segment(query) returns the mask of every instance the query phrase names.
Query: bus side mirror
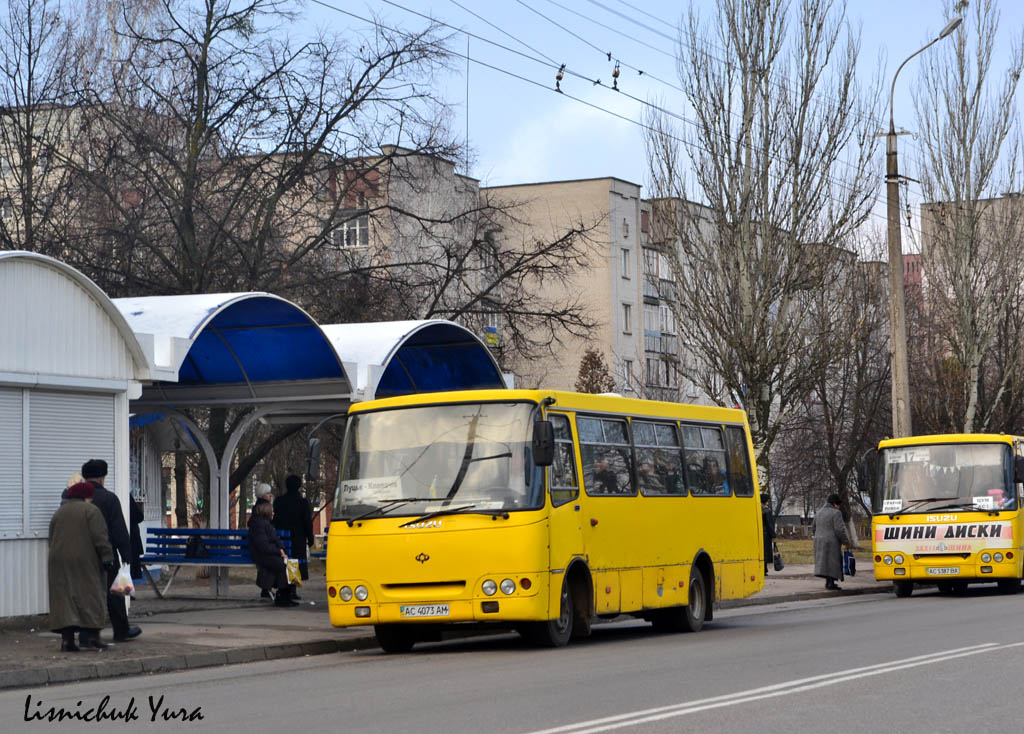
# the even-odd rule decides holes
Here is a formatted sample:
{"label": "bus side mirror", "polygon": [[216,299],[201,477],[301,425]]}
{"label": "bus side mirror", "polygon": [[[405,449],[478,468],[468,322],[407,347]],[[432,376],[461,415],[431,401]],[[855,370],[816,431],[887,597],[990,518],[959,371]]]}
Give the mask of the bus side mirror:
{"label": "bus side mirror", "polygon": [[864,462],[858,462],[856,465],[856,475],[858,491],[862,494],[868,491],[868,476],[867,467]]}
{"label": "bus side mirror", "polygon": [[1024,483],[1024,457],[1020,456],[1016,456],[1014,460],[1014,483]]}
{"label": "bus side mirror", "polygon": [[312,437],[308,443],[306,463],[306,478],[309,480],[318,480],[320,477],[320,459],[322,444],[320,438]]}
{"label": "bus side mirror", "polygon": [[552,465],[554,458],[554,433],[553,424],[549,421],[535,421],[533,425],[532,452],[534,463],[538,466],[544,467]]}

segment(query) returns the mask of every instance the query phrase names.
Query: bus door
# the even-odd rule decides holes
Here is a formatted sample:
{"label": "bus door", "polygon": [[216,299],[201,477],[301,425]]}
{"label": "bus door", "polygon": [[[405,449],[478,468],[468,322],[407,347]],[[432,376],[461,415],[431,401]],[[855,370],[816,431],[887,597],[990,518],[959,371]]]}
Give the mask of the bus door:
{"label": "bus door", "polygon": [[[549,520],[549,543],[550,553],[549,568],[563,575],[572,558],[583,554],[583,543],[581,531],[580,486],[572,431],[569,419],[565,414],[549,412],[548,417],[554,428],[555,444],[554,462],[548,469],[548,485],[552,507]],[[551,594],[556,594],[561,589],[553,589]],[[552,576],[552,583],[560,576]]]}
{"label": "bus door", "polygon": [[637,502],[627,421],[619,417],[578,416],[575,422],[579,436],[584,495],[582,501],[584,544],[594,583],[596,608],[598,613],[639,610],[642,606],[642,582],[643,550],[649,532]]}

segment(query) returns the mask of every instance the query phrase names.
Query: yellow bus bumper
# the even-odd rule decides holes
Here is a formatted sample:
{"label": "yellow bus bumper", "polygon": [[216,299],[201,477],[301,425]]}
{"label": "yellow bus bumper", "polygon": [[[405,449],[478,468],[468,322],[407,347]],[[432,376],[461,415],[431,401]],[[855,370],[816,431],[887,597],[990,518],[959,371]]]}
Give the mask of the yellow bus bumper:
{"label": "yellow bus bumper", "polygon": [[[499,596],[469,600],[455,600],[433,599],[420,602],[382,603],[330,600],[328,605],[332,626],[339,627],[370,625],[383,623],[442,624],[464,622],[504,622],[537,621],[547,619],[547,603],[546,594],[520,597]],[[401,608],[420,604],[448,604],[449,612],[448,616],[410,617],[403,615]],[[498,611],[483,611],[486,602],[498,604]],[[366,616],[356,616],[359,608],[363,609]]]}
{"label": "yellow bus bumper", "polygon": [[[999,563],[991,563],[937,564],[929,566],[917,564],[910,566],[887,566],[883,564],[875,564],[874,569],[876,581],[911,581],[923,583],[932,583],[981,582],[1020,577],[1020,570],[1016,562],[1005,562]],[[950,573],[945,569],[956,569],[957,573]],[[941,568],[943,572],[936,573]]]}

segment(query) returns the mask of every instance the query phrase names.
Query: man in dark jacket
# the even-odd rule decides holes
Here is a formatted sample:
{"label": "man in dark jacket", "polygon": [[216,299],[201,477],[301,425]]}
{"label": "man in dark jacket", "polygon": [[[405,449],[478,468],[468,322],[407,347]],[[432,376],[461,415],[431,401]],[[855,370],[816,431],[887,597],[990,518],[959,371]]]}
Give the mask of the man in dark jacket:
{"label": "man in dark jacket", "polygon": [[773,563],[774,555],[774,541],[776,537],[775,526],[775,522],[770,504],[770,496],[766,493],[761,493],[761,500],[762,523],[763,537],[763,549],[765,569],[766,575],[769,569],[769,565]]}
{"label": "man in dark jacket", "polygon": [[273,523],[276,530],[286,530],[290,532],[291,548],[291,556],[299,561],[300,575],[303,580],[308,579],[307,554],[307,547],[313,547],[314,537],[312,523],[312,509],[308,500],[300,494],[302,479],[296,475],[290,475],[285,479],[286,493],[276,498],[273,503],[274,514]]}
{"label": "man in dark jacket", "polygon": [[109,589],[116,577],[120,564],[131,563],[133,558],[130,536],[119,499],[115,494],[105,489],[104,485],[108,467],[106,461],[99,459],[94,459],[86,462],[82,467],[82,475],[85,481],[90,483],[96,488],[92,502],[102,513],[107,529],[109,540],[115,554],[115,565],[107,571],[106,587],[107,591],[107,606],[115,641],[129,641],[142,633],[138,626],[129,626],[125,598],[119,595],[110,593]]}

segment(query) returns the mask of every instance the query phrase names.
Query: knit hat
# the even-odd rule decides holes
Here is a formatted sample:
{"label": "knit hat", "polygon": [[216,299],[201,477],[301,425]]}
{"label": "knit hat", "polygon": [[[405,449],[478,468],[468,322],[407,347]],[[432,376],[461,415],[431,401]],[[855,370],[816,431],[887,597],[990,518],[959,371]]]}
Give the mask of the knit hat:
{"label": "knit hat", "polygon": [[256,497],[261,498],[270,495],[272,495],[273,491],[271,485],[267,483],[261,483],[257,486],[256,493]]}
{"label": "knit hat", "polygon": [[101,459],[91,459],[83,464],[81,472],[83,477],[87,480],[89,479],[106,477],[108,472],[108,467],[107,462]]}
{"label": "knit hat", "polygon": [[93,497],[95,492],[95,488],[94,485],[88,482],[80,482],[73,485],[66,490],[66,495],[68,499],[89,499]]}

